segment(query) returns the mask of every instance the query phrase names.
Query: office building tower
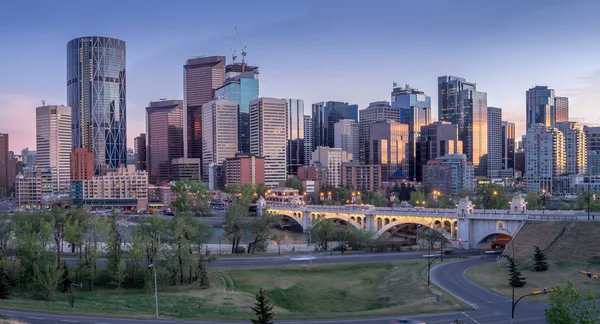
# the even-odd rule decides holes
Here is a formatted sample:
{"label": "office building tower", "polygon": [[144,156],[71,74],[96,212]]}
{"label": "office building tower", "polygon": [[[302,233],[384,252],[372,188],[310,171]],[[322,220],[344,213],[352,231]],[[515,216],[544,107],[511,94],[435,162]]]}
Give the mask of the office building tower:
{"label": "office building tower", "polygon": [[28,148],[22,149],[23,166],[29,168],[33,168],[36,166],[37,162],[37,153],[35,150],[31,150]]}
{"label": "office building tower", "polygon": [[237,153],[234,158],[228,158],[225,162],[225,181],[226,185],[233,184],[238,184],[242,185],[247,184],[265,184],[265,158],[256,156],[251,154],[241,153]]}
{"label": "office building tower", "polygon": [[354,190],[361,190],[365,192],[374,192],[380,189],[382,184],[381,181],[381,165],[362,165],[357,162],[348,162],[342,163],[341,180],[341,186],[345,188],[349,187]]}
{"label": "office building tower", "polygon": [[172,180],[172,168],[171,163],[173,159],[184,157],[184,145],[183,141],[184,127],[184,112],[182,100],[162,100],[160,101],[150,102],[148,107],[146,107],[146,161],[149,181],[153,184],[163,182],[167,182]]}
{"label": "office building tower", "polygon": [[333,148],[322,146],[318,146],[312,154],[311,164],[316,166],[318,168],[322,169],[321,171],[325,175],[321,180],[320,178],[321,185],[326,185],[330,187],[340,187],[341,183],[341,169],[342,163],[349,162],[351,161],[351,156],[346,152],[339,148]]}
{"label": "office building tower", "polygon": [[10,190],[9,185],[9,135],[4,133],[0,133],[0,196],[7,196]]}
{"label": "office building tower", "polygon": [[349,119],[343,119],[334,124],[334,147],[339,148],[348,153],[352,154],[352,161],[359,161],[359,123],[353,120]]}
{"label": "office building tower", "polygon": [[595,152],[600,153],[600,126],[588,126],[584,125],[583,129],[586,136],[586,150]]}
{"label": "office building tower", "polygon": [[566,169],[565,139],[563,133],[554,127],[541,124],[537,124],[527,130],[525,146],[525,177],[527,184],[527,190],[530,192],[536,192],[540,194],[547,194],[552,195],[557,182],[557,177],[565,173]]}
{"label": "office building tower", "polygon": [[94,154],[85,148],[76,148],[71,150],[70,157],[71,163],[70,180],[91,180],[94,175]]}
{"label": "office building tower", "polygon": [[136,157],[133,148],[127,148],[127,165],[136,165]]}
{"label": "office building tower", "polygon": [[577,122],[570,122],[557,122],[554,126],[563,133],[565,146],[564,148],[566,157],[566,173],[571,174],[585,174],[586,172],[587,161],[586,148],[586,141],[585,134]]}
{"label": "office building tower", "polygon": [[16,186],[15,195],[17,207],[25,209],[41,209],[43,206],[42,179],[41,172],[37,171],[29,171],[24,174],[19,173],[16,177]]}
{"label": "office building tower", "polygon": [[206,103],[214,98],[216,89],[224,84],[226,73],[226,58],[223,56],[212,56],[208,57],[200,57],[187,60],[184,66],[184,139],[184,147],[185,157],[192,158],[202,158],[202,131],[201,127],[202,123],[202,106]]}
{"label": "office building tower", "polygon": [[95,169],[95,174],[99,174],[103,168],[116,168],[127,163],[126,156],[127,141],[126,120],[126,46],[124,41],[112,38],[92,36],[73,39],[67,45],[67,105],[72,108],[72,148],[86,148],[94,153]]}
{"label": "office building tower", "polygon": [[287,146],[286,150],[287,152],[287,170],[289,175],[297,175],[297,169],[305,164],[304,156],[305,152],[304,141],[305,134],[304,123],[304,101],[299,99],[286,99],[288,106]]}
{"label": "office building tower", "polygon": [[400,170],[405,177],[409,172],[409,163],[408,159],[409,151],[409,128],[407,124],[403,124],[390,120],[376,123],[370,125],[369,149],[371,164],[382,165],[382,181],[388,181],[391,175]]}
{"label": "office building tower", "polygon": [[36,108],[36,136],[37,168],[42,171],[43,185],[43,193],[49,193],[70,192],[70,182],[71,160],[70,162],[72,131],[71,133],[72,117],[72,108],[65,106],[53,106],[44,106]]}
{"label": "office building tower", "polygon": [[390,120],[400,122],[400,110],[391,106],[387,101],[379,101],[370,103],[368,107],[359,111],[360,118],[359,127],[359,156],[358,160],[362,163],[368,164],[371,163],[369,150],[370,126],[375,123]]}
{"label": "office building tower", "polygon": [[304,164],[309,165],[312,158],[313,146],[313,137],[314,133],[313,128],[313,121],[312,116],[308,115],[304,115]]}
{"label": "office building tower", "polygon": [[501,178],[500,171],[502,168],[502,148],[503,144],[502,131],[502,109],[494,107],[487,107],[487,129],[488,127],[487,136],[488,147],[487,162],[487,176],[494,179]]}
{"label": "office building tower", "polygon": [[569,98],[567,97],[555,97],[554,100],[555,118],[555,122],[564,122],[569,121]]}
{"label": "office building tower", "polygon": [[427,162],[441,156],[448,154],[463,154],[463,145],[458,136],[458,125],[447,122],[435,122],[421,127],[420,135],[417,144],[417,152],[418,152],[416,161],[417,167],[417,181],[422,182],[422,169]]}
{"label": "office building tower", "polygon": [[600,153],[599,153],[595,151],[588,150],[587,153],[587,163],[586,172],[590,175],[600,175]]}
{"label": "office building tower", "polygon": [[202,109],[202,145],[203,149],[202,168],[202,180],[209,183],[210,164],[221,165],[228,158],[233,158],[238,151],[238,117],[239,104],[234,101],[223,99],[216,99],[205,103]]}
{"label": "office building tower", "polygon": [[505,178],[510,178],[514,177],[515,163],[515,154],[516,150],[515,139],[515,124],[507,121],[502,121],[501,132],[501,138],[502,144],[501,153],[502,151],[501,159],[502,164],[500,177]]}
{"label": "office building tower", "polygon": [[320,102],[312,105],[313,129],[313,150],[320,146],[334,147],[334,126],[340,119],[351,119],[358,122],[358,106],[342,102],[329,101],[327,102]]}
{"label": "office building tower", "polygon": [[222,86],[215,90],[215,98],[221,98],[236,102],[239,106],[238,121],[238,152],[249,153],[249,102],[259,97],[259,76],[258,67],[248,66],[244,63],[235,63],[226,67],[226,71],[227,78]]}
{"label": "office building tower", "polygon": [[15,184],[17,172],[17,155],[16,157],[13,151],[9,151],[8,158],[8,184],[9,192],[14,192],[15,188]]}
{"label": "office building tower", "polygon": [[193,158],[178,158],[171,161],[173,181],[186,180],[193,180],[197,181],[201,180],[201,176],[200,172],[201,168],[201,160]]}
{"label": "office building tower", "polygon": [[400,118],[399,122],[409,125],[409,145],[408,149],[409,171],[406,175],[410,180],[416,180],[418,175],[417,164],[417,143],[420,133],[420,127],[431,124],[431,98],[422,91],[411,88],[407,85],[404,88],[394,83],[391,95],[391,106],[400,109]]}
{"label": "office building tower", "polygon": [[459,97],[459,93],[468,90],[476,90],[476,84],[474,83],[468,82],[463,78],[447,75],[438,77],[438,117],[439,121],[444,121],[456,124],[460,124],[461,118],[464,112],[463,112],[461,100]]}
{"label": "office building tower", "polygon": [[26,149],[22,149],[21,154],[23,161],[23,165],[25,166],[27,165],[29,153],[30,151],[28,147],[24,148]]}
{"label": "office building tower", "polygon": [[526,124],[527,130],[531,127],[537,127],[537,124],[542,124],[545,126],[552,126],[555,122],[555,101],[554,90],[550,89],[546,86],[537,86],[530,89],[526,92],[526,111],[527,115]]}
{"label": "office building tower", "polygon": [[284,99],[279,99],[262,97],[250,102],[250,146],[251,154],[265,158],[265,185],[268,187],[274,187],[278,186],[279,182],[286,180],[286,142],[287,138],[286,134],[288,118],[288,112],[287,101]]}
{"label": "office building tower", "polygon": [[134,145],[135,161],[136,171],[146,171],[146,133],[141,133],[140,135],[134,138]]}
{"label": "office building tower", "polygon": [[439,191],[443,194],[455,196],[464,191],[472,191],[474,186],[474,167],[464,154],[448,154],[429,161],[423,168],[423,185],[430,190],[435,190]]}

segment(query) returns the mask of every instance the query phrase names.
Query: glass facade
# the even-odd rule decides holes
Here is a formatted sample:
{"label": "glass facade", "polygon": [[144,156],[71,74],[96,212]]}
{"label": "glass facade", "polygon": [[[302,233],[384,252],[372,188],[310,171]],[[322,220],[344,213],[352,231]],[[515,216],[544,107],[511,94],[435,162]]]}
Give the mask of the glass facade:
{"label": "glass facade", "polygon": [[317,103],[312,105],[313,127],[313,150],[319,146],[334,147],[334,126],[340,119],[351,119],[358,123],[358,105],[352,105],[346,102],[341,102],[330,101]]}
{"label": "glass facade", "polygon": [[462,114],[460,106],[459,92],[467,90],[476,90],[476,84],[468,82],[463,78],[448,75],[438,77],[438,117],[439,121],[446,121],[455,124],[459,124]]}
{"label": "glass facade", "polygon": [[502,121],[502,170],[514,170],[515,148],[515,124],[507,121]]}
{"label": "glass facade", "polygon": [[463,152],[467,155],[468,161],[472,162],[475,169],[475,175],[480,176],[487,176],[487,162],[486,160],[488,152],[488,134],[487,97],[487,93],[473,90],[463,90],[458,95],[460,104],[458,110],[462,112],[462,123],[459,123],[459,139],[463,141]]}
{"label": "glass facade", "polygon": [[112,38],[91,36],[72,39],[67,45],[67,103],[72,109],[72,148],[84,147],[94,153],[94,173],[99,175],[101,168],[116,168],[127,163],[126,146],[126,46],[124,41]]}
{"label": "glass facade", "polygon": [[297,171],[299,167],[304,165],[304,101],[299,99],[286,99],[288,103],[287,147],[287,173],[293,175],[297,175]]}
{"label": "glass facade", "polygon": [[149,107],[146,108],[146,130],[147,134],[146,153],[147,155],[146,160],[149,179],[150,183],[158,183],[172,180],[172,160],[184,157],[183,131],[184,127],[183,122],[183,100],[171,100],[166,101],[151,102]]}
{"label": "glass facade", "polygon": [[542,124],[545,126],[550,126],[554,125],[556,118],[554,90],[550,89],[546,86],[537,86],[530,89],[526,92],[527,119],[526,123],[527,129],[531,128],[534,124]]}

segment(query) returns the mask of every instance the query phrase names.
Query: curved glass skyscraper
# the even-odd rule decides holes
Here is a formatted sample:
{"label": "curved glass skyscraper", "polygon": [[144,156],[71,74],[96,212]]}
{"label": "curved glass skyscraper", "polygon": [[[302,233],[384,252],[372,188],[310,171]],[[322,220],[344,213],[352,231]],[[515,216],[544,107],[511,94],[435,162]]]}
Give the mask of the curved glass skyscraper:
{"label": "curved glass skyscraper", "polygon": [[126,45],[124,41],[107,37],[90,36],[73,39],[67,45],[67,101],[72,110],[72,148],[86,148],[94,153],[95,174],[99,174],[103,168],[116,168],[127,163],[126,148]]}

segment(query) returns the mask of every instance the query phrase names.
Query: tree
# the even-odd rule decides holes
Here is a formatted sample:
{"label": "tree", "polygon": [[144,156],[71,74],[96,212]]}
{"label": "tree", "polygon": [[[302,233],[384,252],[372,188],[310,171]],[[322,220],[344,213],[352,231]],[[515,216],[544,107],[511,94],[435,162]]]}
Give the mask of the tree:
{"label": "tree", "polygon": [[526,196],[525,200],[527,204],[527,209],[535,210],[536,209],[540,209],[541,205],[541,199],[539,193],[535,192],[528,192]]}
{"label": "tree", "polygon": [[210,204],[211,197],[207,187],[202,181],[184,180],[180,180],[175,182],[171,187],[172,192],[174,193],[176,198],[172,205],[173,208],[180,212],[185,212],[187,211],[192,213],[196,216],[211,216],[213,212]]}
{"label": "tree", "polygon": [[58,265],[55,261],[42,266],[38,266],[37,263],[34,268],[34,288],[36,292],[36,295],[39,299],[47,301],[51,301],[55,299],[55,294],[56,290],[62,279],[63,270]]}
{"label": "tree", "polygon": [[201,289],[206,289],[210,288],[210,282],[208,274],[208,271],[205,263],[204,256],[200,255],[199,257],[198,268],[197,267],[199,285]]}
{"label": "tree", "polygon": [[276,243],[278,248],[278,255],[280,255],[280,250],[282,241],[283,241],[285,236],[283,232],[279,230],[271,229],[270,232],[270,239]]}
{"label": "tree", "polygon": [[373,205],[376,207],[387,207],[389,203],[389,201],[382,192],[377,191],[375,192],[361,192],[361,197],[359,202],[361,203]]}
{"label": "tree", "polygon": [[273,324],[273,318],[274,316],[273,311],[273,307],[268,298],[265,291],[261,287],[256,297],[256,302],[252,309],[257,317],[256,319],[251,319],[253,324]]}
{"label": "tree", "polygon": [[336,225],[333,221],[329,219],[319,221],[309,229],[311,238],[313,244],[317,244],[317,247],[322,250],[327,251],[328,249],[328,243],[333,240],[335,233]]}
{"label": "tree", "polygon": [[49,218],[48,222],[52,228],[52,232],[54,240],[56,252],[57,264],[61,264],[60,256],[62,252],[62,247],[64,239],[65,228],[67,221],[66,213],[59,207],[54,207],[51,211],[48,216]]}
{"label": "tree", "polygon": [[297,176],[293,176],[286,179],[285,184],[286,187],[291,188],[298,190],[301,195],[303,192],[303,188],[302,183]]}
{"label": "tree", "polygon": [[423,206],[423,202],[427,199],[425,199],[425,195],[423,192],[417,191],[412,191],[414,192],[410,192],[410,200],[409,202],[411,206],[415,207],[419,206]]}
{"label": "tree", "polygon": [[496,184],[487,184],[485,185],[481,185],[477,187],[475,195],[474,203],[478,208],[483,209],[509,209],[509,200],[504,193],[504,187]]}
{"label": "tree", "polygon": [[546,257],[544,253],[540,250],[539,246],[535,246],[535,249],[533,259],[535,263],[535,271],[546,271],[549,267],[548,263],[546,261]]}
{"label": "tree", "polygon": [[266,250],[271,232],[270,229],[279,219],[279,217],[272,214],[267,211],[264,211],[262,217],[253,218],[251,222],[245,226],[247,235],[252,241],[248,243],[247,252],[250,253],[259,252],[263,252]]}
{"label": "tree", "polygon": [[521,274],[520,269],[519,271],[518,266],[513,258],[507,255],[502,255],[508,260],[509,282],[510,286],[515,287],[523,287],[527,282],[525,281],[526,277],[522,277]]}
{"label": "tree", "polygon": [[545,310],[546,320],[549,324],[596,324],[600,318],[600,313],[597,302],[593,294],[584,295],[576,291],[571,281],[563,288],[557,286],[550,296],[550,306]]}
{"label": "tree", "polygon": [[118,213],[114,209],[112,213],[109,217],[109,235],[107,245],[107,270],[117,289],[120,289],[124,280],[125,272],[123,266],[123,260],[124,252],[122,247],[123,237],[121,230],[117,222],[119,217]]}
{"label": "tree", "polygon": [[[437,257],[432,258],[432,254],[435,248],[435,245],[439,243],[441,250],[446,242],[447,242],[441,230],[441,226],[438,226],[434,228],[427,228],[423,229],[419,235],[420,239],[421,239],[427,242],[429,252],[428,253],[427,284],[429,287],[430,283],[430,272],[431,266]],[[442,258],[442,253],[440,253],[440,261]],[[423,228],[423,226],[420,227]]]}
{"label": "tree", "polygon": [[62,271],[62,278],[61,282],[62,290],[61,288],[62,293],[66,293],[67,292],[71,289],[71,285],[72,283],[70,279],[69,269],[66,263],[66,261],[63,261],[61,265]]}
{"label": "tree", "polygon": [[255,192],[255,188],[250,184],[248,184],[240,187],[240,192],[234,202],[230,206],[225,216],[224,229],[224,235],[231,240],[232,246],[232,253],[237,253],[239,245],[245,233],[245,220],[249,215],[249,204]]}
{"label": "tree", "polygon": [[74,288],[73,287],[69,287],[68,294],[68,301],[71,307],[74,308],[74,306],[76,299],[76,293]]}
{"label": "tree", "polygon": [[0,299],[6,299],[10,296],[11,292],[11,281],[8,273],[4,267],[5,266],[0,266]]}
{"label": "tree", "polygon": [[83,277],[87,279],[90,291],[93,291],[95,282],[98,276],[97,263],[99,256],[100,238],[105,236],[106,230],[106,225],[105,220],[100,218],[98,215],[94,215],[90,221],[88,237],[85,244],[83,258],[80,262],[79,266]]}
{"label": "tree", "polygon": [[335,230],[333,234],[333,240],[339,242],[340,246],[340,249],[343,255],[345,250],[349,245],[350,242],[358,237],[358,230],[354,226],[350,224],[346,224],[345,226],[336,226]]}

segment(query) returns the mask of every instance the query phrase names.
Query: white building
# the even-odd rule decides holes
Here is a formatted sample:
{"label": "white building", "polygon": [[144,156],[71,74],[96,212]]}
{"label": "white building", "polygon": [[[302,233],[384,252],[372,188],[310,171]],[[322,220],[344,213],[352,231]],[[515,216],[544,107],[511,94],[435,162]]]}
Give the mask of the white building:
{"label": "white building", "polygon": [[353,159],[358,161],[359,153],[359,124],[351,119],[342,119],[334,124],[334,145],[336,148],[340,148],[344,151],[352,154]]}
{"label": "white building", "polygon": [[203,181],[208,182],[209,178],[209,167],[211,163],[219,165],[223,164],[226,158],[233,158],[238,151],[238,117],[239,103],[224,99],[214,99],[203,105],[202,110],[202,163]]}
{"label": "white building", "polygon": [[342,162],[343,163],[352,161],[352,156],[346,152],[339,148],[332,148],[320,146],[316,148],[316,149],[312,154],[311,164],[322,168],[326,168],[327,178],[326,185],[333,187],[339,187],[341,183]]}
{"label": "white building", "polygon": [[286,155],[288,110],[286,99],[279,99],[263,97],[250,101],[250,115],[249,119],[250,127],[250,153],[259,156],[264,157],[265,165],[264,169],[265,177],[265,186],[272,188],[278,186],[279,182],[286,180]]}
{"label": "white building", "polygon": [[548,194],[552,195],[553,190],[556,186],[556,181],[558,176],[566,172],[566,165],[565,142],[563,133],[554,127],[541,124],[536,124],[527,130],[525,149],[526,155],[525,160],[525,178],[527,182],[527,188],[529,192],[537,192],[541,194]]}
{"label": "white building", "polygon": [[563,133],[565,144],[564,148],[566,156],[566,173],[571,174],[585,174],[586,172],[587,161],[586,150],[586,135],[577,122],[571,122],[568,121],[564,122],[558,122],[553,125]]}
{"label": "white building", "polygon": [[36,139],[37,161],[37,168],[42,171],[42,191],[46,193],[70,192],[70,156],[72,144],[71,132],[71,108],[66,106],[54,106],[44,106],[36,108]]}

